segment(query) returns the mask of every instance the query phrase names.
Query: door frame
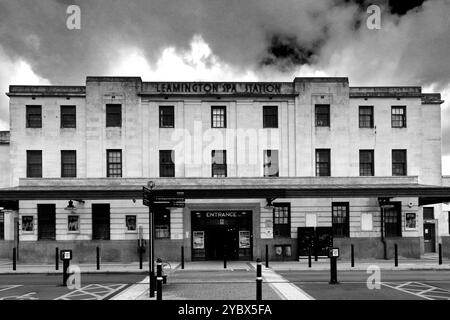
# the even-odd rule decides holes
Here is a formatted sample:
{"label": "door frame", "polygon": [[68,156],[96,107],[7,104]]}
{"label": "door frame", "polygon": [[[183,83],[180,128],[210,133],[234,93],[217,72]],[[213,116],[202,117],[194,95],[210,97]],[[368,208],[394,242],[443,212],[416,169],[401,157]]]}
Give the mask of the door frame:
{"label": "door frame", "polygon": [[436,253],[437,252],[438,236],[438,220],[436,219],[432,219],[434,220],[423,220],[423,229],[422,233],[424,240],[424,253],[426,253],[425,248],[425,238],[424,236],[425,224],[429,224],[434,225],[434,251],[432,251],[432,253]]}

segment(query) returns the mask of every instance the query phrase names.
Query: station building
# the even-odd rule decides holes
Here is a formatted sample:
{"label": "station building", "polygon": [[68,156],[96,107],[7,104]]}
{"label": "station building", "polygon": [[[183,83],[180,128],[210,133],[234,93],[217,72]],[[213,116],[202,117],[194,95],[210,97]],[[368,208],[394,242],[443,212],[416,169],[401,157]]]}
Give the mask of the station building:
{"label": "station building", "polygon": [[10,132],[0,135],[0,208],[0,257],[10,257],[13,247],[18,247],[20,262],[53,262],[55,249],[73,249],[75,261],[94,262],[97,245],[101,248],[103,261],[137,261],[139,239],[149,238],[149,208],[143,205],[142,188],[152,181],[156,193],[184,192],[185,207],[156,207],[154,220],[155,256],[172,261],[180,259],[180,247],[184,247],[186,260],[230,259],[252,260],[265,255],[266,245],[271,259],[297,260],[312,250],[313,254],[324,255],[324,248],[331,245],[341,248],[341,257],[348,257],[352,243],[358,258],[392,258],[394,244],[398,245],[400,256],[418,258],[425,252],[435,250],[438,242],[444,243],[444,253],[450,257],[450,241],[448,226],[439,233],[434,224],[434,250],[423,236],[431,226],[423,216],[450,200],[450,187],[443,184],[441,168],[441,94],[422,92],[421,87],[350,87],[348,78],[296,78],[291,82],[144,82],[138,77],[88,77],[84,86],[10,86]]}

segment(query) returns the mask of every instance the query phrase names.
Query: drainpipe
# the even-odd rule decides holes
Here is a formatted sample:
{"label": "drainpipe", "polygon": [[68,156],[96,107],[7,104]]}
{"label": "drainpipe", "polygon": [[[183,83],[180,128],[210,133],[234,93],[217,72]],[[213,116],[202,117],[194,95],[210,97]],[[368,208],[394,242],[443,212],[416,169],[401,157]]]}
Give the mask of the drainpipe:
{"label": "drainpipe", "polygon": [[383,245],[383,257],[386,261],[387,259],[387,247],[385,237],[385,226],[384,211],[384,207],[385,206],[381,205],[381,241]]}

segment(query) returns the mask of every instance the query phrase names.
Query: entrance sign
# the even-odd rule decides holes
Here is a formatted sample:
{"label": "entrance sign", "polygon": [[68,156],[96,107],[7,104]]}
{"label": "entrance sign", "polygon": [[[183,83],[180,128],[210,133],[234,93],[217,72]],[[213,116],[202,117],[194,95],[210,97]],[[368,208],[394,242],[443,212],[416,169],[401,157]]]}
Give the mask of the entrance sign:
{"label": "entrance sign", "polygon": [[193,248],[196,249],[204,249],[204,231],[193,231]]}

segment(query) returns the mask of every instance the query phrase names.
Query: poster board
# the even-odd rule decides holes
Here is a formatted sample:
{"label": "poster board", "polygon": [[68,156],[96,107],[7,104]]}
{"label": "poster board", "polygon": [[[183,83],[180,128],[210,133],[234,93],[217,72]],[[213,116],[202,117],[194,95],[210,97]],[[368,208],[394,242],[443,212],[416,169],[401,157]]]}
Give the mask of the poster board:
{"label": "poster board", "polygon": [[204,249],[204,231],[193,231],[193,249]]}
{"label": "poster board", "polygon": [[247,249],[251,247],[250,244],[250,231],[239,231],[239,248],[242,249]]}

